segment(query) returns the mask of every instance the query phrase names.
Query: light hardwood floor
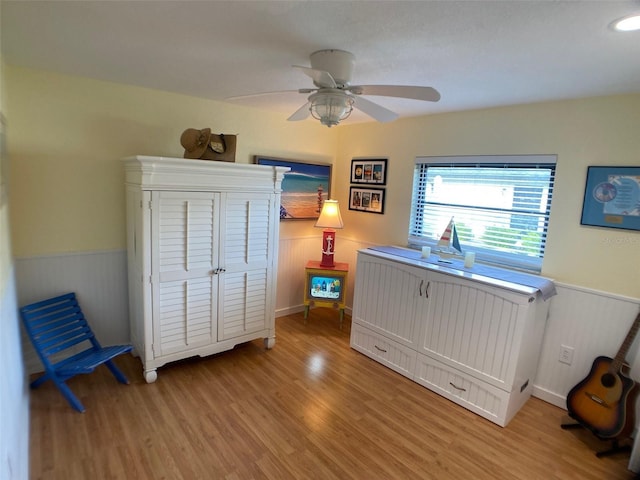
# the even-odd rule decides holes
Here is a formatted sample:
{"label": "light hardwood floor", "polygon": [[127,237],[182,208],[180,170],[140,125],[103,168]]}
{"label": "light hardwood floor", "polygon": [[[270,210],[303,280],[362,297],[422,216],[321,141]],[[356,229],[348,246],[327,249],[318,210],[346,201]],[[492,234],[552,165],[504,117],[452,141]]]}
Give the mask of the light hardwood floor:
{"label": "light hardwood floor", "polygon": [[306,326],[301,313],[277,319],[277,341],[274,350],[266,351],[258,340],[219,355],[184,361],[160,368],[157,383],[145,384],[138,359],[127,355],[116,360],[132,382],[127,387],[117,383],[103,366],[94,373],[68,381],[87,409],[83,415],[72,410],[50,382],[31,393],[30,454],[31,478],[75,480],[130,479],[231,479],[435,479],[584,479],[588,480],[631,479],[635,476],[627,469],[628,453],[599,459],[593,451],[609,447],[583,430],[564,431],[560,427],[566,412],[533,397],[506,428],[501,428],[431,392],[349,348],[350,319],[346,317],[343,331],[339,331],[337,311],[313,308]]}

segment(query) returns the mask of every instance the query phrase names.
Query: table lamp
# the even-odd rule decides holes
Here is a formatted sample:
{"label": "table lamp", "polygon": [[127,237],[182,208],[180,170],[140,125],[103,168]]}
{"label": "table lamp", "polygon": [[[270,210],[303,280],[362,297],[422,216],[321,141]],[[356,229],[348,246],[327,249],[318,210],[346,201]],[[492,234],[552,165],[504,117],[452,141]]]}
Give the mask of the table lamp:
{"label": "table lamp", "polygon": [[328,199],[324,201],[320,215],[314,227],[326,228],[323,232],[322,258],[320,266],[325,267],[334,267],[335,235],[335,229],[339,229],[343,228],[343,223],[340,212],[338,201]]}

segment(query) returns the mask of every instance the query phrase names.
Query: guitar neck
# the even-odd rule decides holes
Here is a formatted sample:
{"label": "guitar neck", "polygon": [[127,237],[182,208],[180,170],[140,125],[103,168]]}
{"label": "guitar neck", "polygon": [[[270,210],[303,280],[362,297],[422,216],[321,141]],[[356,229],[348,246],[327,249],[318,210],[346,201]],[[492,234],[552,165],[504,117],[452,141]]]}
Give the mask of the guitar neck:
{"label": "guitar neck", "polygon": [[640,328],[640,312],[637,316],[634,321],[634,322],[613,361],[611,365],[612,372],[618,372],[622,366],[625,362],[625,358],[627,353],[633,342],[637,333]]}

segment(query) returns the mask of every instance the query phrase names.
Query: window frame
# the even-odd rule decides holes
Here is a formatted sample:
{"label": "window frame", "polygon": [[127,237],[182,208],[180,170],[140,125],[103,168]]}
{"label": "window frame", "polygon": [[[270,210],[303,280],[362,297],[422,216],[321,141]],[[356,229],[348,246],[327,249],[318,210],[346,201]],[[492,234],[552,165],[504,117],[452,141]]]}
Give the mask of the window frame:
{"label": "window frame", "polygon": [[[542,168],[551,170],[548,199],[546,212],[543,212],[544,220],[543,241],[541,246],[542,252],[540,256],[525,255],[520,253],[508,252],[502,252],[489,248],[477,246],[469,247],[469,251],[475,252],[477,261],[502,267],[525,271],[531,273],[540,273],[542,268],[550,218],[557,163],[557,154],[534,154],[530,155],[492,155],[448,156],[420,156],[415,159],[414,173],[409,224],[408,247],[420,249],[423,245],[435,248],[438,240],[414,234],[415,227],[424,216],[422,213],[418,218],[418,210],[421,204],[428,204],[427,200],[423,196],[416,200],[420,179],[419,172],[423,166],[450,166],[469,167],[474,165],[479,168],[494,167],[498,166],[516,168],[531,167]],[[473,207],[461,207],[471,211]],[[464,241],[462,245],[464,250]]]}

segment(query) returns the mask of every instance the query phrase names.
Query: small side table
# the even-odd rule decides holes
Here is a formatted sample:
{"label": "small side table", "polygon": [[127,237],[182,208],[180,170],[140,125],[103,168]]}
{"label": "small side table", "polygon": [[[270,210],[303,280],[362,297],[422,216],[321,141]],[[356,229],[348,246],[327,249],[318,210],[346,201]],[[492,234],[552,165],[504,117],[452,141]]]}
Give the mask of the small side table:
{"label": "small side table", "polygon": [[304,318],[306,324],[310,306],[327,306],[339,309],[340,329],[342,329],[343,319],[344,315],[346,288],[349,264],[337,261],[333,267],[325,267],[320,265],[320,261],[311,260],[307,262],[305,270],[305,288],[304,301],[305,309]]}

